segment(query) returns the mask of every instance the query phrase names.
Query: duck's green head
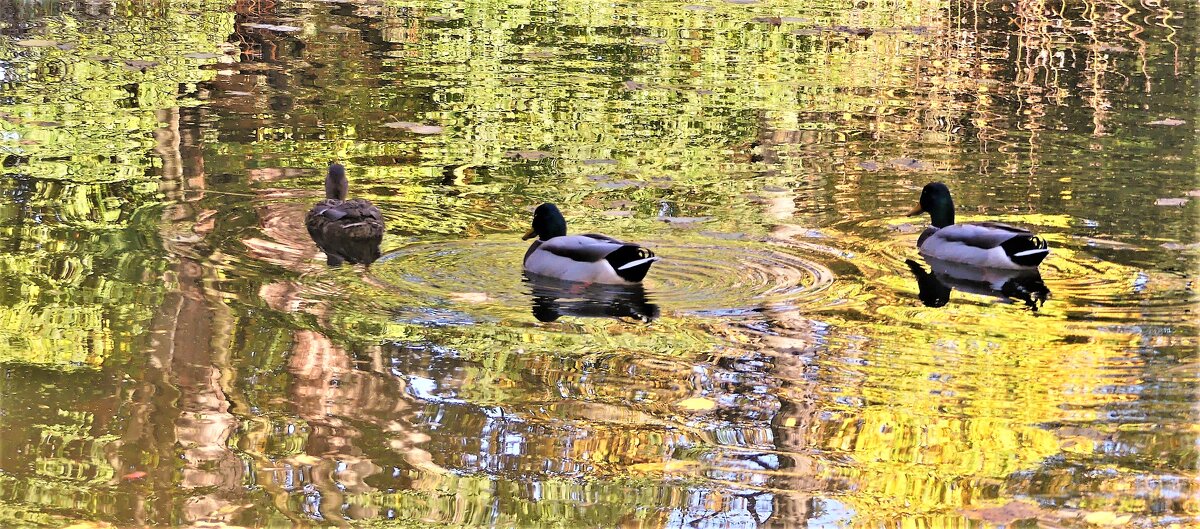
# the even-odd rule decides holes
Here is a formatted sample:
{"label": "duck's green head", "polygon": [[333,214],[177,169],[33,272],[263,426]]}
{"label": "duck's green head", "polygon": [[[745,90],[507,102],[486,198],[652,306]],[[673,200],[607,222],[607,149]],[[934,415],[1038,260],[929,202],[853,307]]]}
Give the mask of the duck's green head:
{"label": "duck's green head", "polygon": [[555,237],[561,236],[565,236],[567,232],[565,219],[561,213],[555,205],[550,203],[544,203],[537,207],[534,213],[532,224],[532,228],[521,239],[526,240],[536,236],[541,240],[548,240]]}
{"label": "duck's green head", "polygon": [[931,217],[932,225],[939,228],[954,224],[954,205],[948,188],[944,183],[934,182],[924,186],[918,205],[909,212],[907,216],[912,216],[927,212]]}

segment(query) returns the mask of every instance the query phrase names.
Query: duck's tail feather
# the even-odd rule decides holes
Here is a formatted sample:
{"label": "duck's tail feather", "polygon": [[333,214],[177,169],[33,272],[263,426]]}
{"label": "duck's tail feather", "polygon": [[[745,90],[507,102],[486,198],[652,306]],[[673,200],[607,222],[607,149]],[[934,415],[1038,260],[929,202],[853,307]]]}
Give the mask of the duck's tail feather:
{"label": "duck's tail feather", "polygon": [[1001,245],[1009,259],[1019,266],[1028,267],[1036,267],[1049,255],[1048,245],[1045,240],[1039,237],[1030,235],[1022,235],[1010,238]]}
{"label": "duck's tail feather", "polygon": [[636,267],[648,263],[655,262],[661,259],[658,257],[649,257],[647,258],[639,259],[625,264],[617,268],[617,270],[624,270]]}
{"label": "duck's tail feather", "polygon": [[659,259],[651,250],[635,245],[627,244],[608,254],[605,258],[621,278],[634,283],[642,281],[653,263]]}

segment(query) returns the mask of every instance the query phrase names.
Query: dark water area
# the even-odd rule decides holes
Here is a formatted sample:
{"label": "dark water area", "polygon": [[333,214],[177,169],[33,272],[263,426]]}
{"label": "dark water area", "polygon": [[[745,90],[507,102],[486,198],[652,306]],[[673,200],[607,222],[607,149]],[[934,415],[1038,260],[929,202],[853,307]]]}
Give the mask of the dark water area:
{"label": "dark water area", "polygon": [[[1200,202],[1197,59],[1200,10],[1194,2],[753,1],[619,2],[240,1],[150,3],[20,2],[0,10],[0,527],[883,527],[1189,527],[1200,524],[1196,293]],[[905,215],[931,180],[951,187],[959,221],[995,220],[1031,228],[1053,249],[1036,279],[948,268],[918,256],[915,244],[930,218]],[[521,277],[532,208],[556,202],[573,233],[598,232],[642,243],[661,257],[640,289],[579,288]],[[326,166],[345,163],[351,192],[379,206],[387,225],[377,261],[332,267],[305,228],[305,212],[322,197]]]}

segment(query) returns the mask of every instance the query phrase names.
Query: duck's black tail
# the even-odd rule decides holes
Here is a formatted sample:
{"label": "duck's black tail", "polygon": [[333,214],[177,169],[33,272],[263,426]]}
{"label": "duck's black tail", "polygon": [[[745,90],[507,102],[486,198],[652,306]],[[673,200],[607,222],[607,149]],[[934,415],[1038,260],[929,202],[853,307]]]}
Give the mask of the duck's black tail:
{"label": "duck's black tail", "polygon": [[1025,267],[1036,267],[1048,256],[1049,252],[1048,246],[1045,240],[1039,237],[1030,235],[1017,235],[1000,244],[1006,254],[1015,264]]}
{"label": "duck's black tail", "polygon": [[643,280],[653,263],[659,259],[648,249],[635,245],[627,244],[608,254],[605,258],[620,277],[630,282],[639,282]]}

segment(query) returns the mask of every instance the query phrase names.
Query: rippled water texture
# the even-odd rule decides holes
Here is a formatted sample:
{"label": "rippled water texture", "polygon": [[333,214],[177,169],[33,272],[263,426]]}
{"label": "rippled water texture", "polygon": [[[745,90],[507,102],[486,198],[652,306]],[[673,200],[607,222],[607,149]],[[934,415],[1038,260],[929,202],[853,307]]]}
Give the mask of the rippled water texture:
{"label": "rippled water texture", "polygon": [[[1199,11],[1194,1],[755,1],[528,2],[395,0],[118,2],[9,2],[0,12],[0,527],[667,527],[690,528],[1192,527],[1200,525],[1196,300]],[[906,217],[925,183],[937,180],[953,189],[959,221],[997,220],[1029,227],[1049,242],[1053,252],[1035,276],[992,274],[925,261],[914,246],[929,217]],[[543,201],[557,202],[574,233],[598,232],[642,243],[662,257],[640,288],[568,285],[521,277],[531,210]],[[323,169],[334,159],[347,165],[352,193],[380,206],[388,226],[376,262],[330,267],[304,227],[304,214],[322,195]]]}

